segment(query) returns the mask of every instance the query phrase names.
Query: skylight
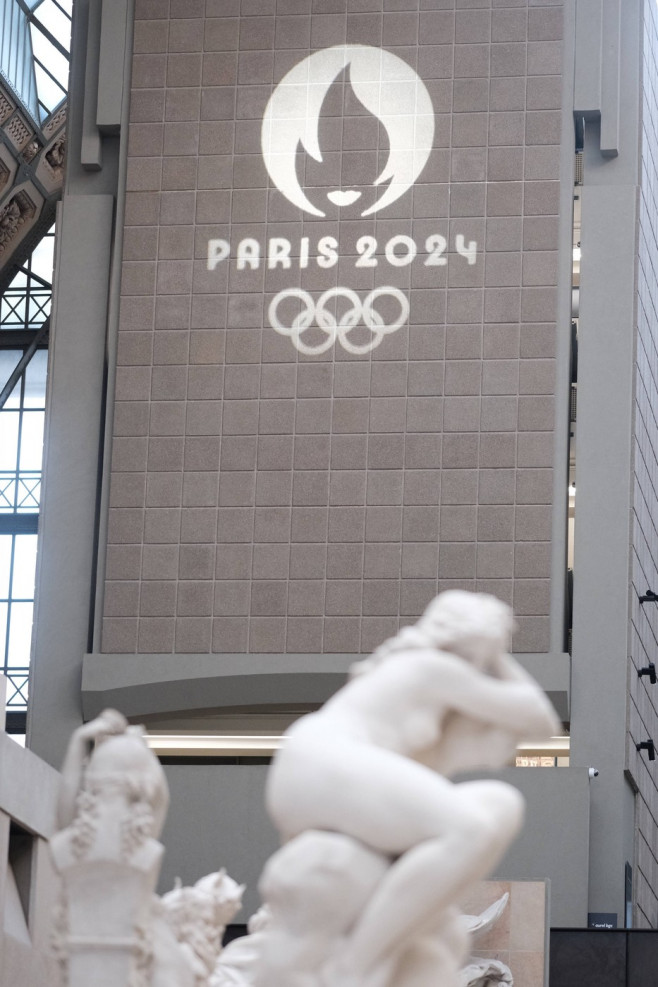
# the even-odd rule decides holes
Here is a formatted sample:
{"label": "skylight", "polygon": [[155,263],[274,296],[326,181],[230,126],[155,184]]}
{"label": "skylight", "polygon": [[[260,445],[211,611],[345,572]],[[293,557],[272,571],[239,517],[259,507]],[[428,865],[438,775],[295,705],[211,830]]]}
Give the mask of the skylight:
{"label": "skylight", "polygon": [[0,72],[35,122],[42,123],[66,97],[68,82],[72,0],[0,0]]}

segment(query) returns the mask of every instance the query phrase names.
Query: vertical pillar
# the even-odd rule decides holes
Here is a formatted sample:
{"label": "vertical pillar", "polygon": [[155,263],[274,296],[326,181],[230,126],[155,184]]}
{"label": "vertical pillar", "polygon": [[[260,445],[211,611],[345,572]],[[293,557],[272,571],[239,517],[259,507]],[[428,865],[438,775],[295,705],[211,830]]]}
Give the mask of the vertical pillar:
{"label": "vertical pillar", "polygon": [[106,324],[114,198],[109,194],[66,196],[61,206],[55,282],[56,308],[53,312],[48,393],[47,398],[44,473],[35,617],[28,725],[28,743],[33,750],[50,763],[59,764],[71,731],[82,722],[80,694],[82,656],[87,649],[94,575],[94,552],[99,451],[103,413]]}

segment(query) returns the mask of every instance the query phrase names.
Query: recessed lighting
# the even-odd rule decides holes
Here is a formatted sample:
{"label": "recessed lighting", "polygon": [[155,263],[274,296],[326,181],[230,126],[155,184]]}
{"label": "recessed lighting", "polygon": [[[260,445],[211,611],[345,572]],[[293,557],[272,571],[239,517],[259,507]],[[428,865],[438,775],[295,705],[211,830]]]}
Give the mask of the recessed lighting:
{"label": "recessed lighting", "polygon": [[182,732],[168,733],[154,732],[147,733],[145,738],[150,748],[159,755],[176,756],[270,756],[283,744],[282,735],[262,734],[207,734]]}
{"label": "recessed lighting", "polygon": [[517,746],[518,751],[536,750],[547,753],[554,753],[558,755],[568,754],[570,747],[570,736],[557,736],[549,738],[549,740],[542,742],[520,742]]}

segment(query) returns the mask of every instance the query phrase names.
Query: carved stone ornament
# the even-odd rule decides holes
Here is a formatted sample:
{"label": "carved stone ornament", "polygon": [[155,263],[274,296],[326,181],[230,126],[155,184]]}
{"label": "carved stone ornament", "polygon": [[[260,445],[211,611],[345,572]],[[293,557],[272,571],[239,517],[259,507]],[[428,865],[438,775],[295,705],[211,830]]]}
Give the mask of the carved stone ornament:
{"label": "carved stone ornament", "polygon": [[47,191],[51,195],[55,195],[61,190],[64,179],[67,144],[67,137],[65,129],[61,129],[57,136],[51,139],[51,143],[47,144],[35,162],[36,176],[37,180]]}
{"label": "carved stone ornament", "polygon": [[0,254],[5,252],[16,236],[21,227],[35,215],[36,206],[24,189],[14,195],[0,211]]}
{"label": "carved stone ornament", "polygon": [[66,121],[67,115],[67,104],[65,101],[50,119],[46,121],[43,127],[43,133],[46,138],[51,138]]}
{"label": "carved stone ornament", "polygon": [[17,111],[4,126],[4,130],[6,135],[10,141],[18,150],[22,150],[29,142],[34,135],[33,129],[29,127],[21,115]]}
{"label": "carved stone ornament", "polygon": [[8,181],[11,173],[10,170],[2,159],[0,157],[0,189],[4,188]]}
{"label": "carved stone ornament", "polygon": [[453,783],[449,778],[462,771],[500,767],[509,762],[520,738],[545,739],[561,728],[554,711],[538,685],[507,652],[513,622],[508,607],[492,596],[450,590],[435,599],[415,626],[406,628],[352,668],[350,681],[317,712],[302,717],[290,728],[269,772],[266,796],[268,808],[285,844],[267,863],[259,886],[273,918],[264,935],[255,985],[264,987],[457,987],[468,952],[467,926],[455,903],[497,864],[522,825],[523,800],[516,788],[496,780]]}
{"label": "carved stone ornament", "polygon": [[55,175],[60,181],[63,176],[66,151],[66,136],[62,135],[57,139],[44,155],[45,159]]}
{"label": "carved stone ornament", "polygon": [[9,99],[4,92],[0,91],[0,124],[3,124],[8,117],[13,113],[15,106]]}
{"label": "carved stone ornament", "polygon": [[41,146],[38,140],[34,139],[27,146],[22,153],[22,157],[25,162],[29,164],[36,156],[41,148]]}

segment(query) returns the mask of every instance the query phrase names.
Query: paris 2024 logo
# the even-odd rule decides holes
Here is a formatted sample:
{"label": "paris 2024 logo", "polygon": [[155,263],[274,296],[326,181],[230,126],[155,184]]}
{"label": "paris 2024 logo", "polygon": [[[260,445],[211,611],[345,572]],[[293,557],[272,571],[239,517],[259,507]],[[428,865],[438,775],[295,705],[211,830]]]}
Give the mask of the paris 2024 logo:
{"label": "paris 2024 logo", "polygon": [[[355,98],[385,131],[389,151],[379,174],[373,177],[372,198],[358,214],[364,220],[394,203],[414,185],[428,162],[434,142],[435,122],[433,106],[427,87],[409,64],[395,54],[375,46],[339,45],[317,51],[292,67],[276,86],[264,112],[261,135],[261,152],[271,182],[294,208],[318,218],[327,216],[317,193],[312,201],[299,180],[298,163],[300,148],[313,162],[323,163],[320,130],[323,108],[330,89],[346,73]],[[288,337],[299,352],[309,355],[324,353],[337,343],[356,356],[368,353],[407,322],[410,308],[407,294],[398,287],[385,285],[373,288],[363,300],[351,287],[333,286],[324,291],[317,300],[307,291],[294,285],[277,292],[268,308],[269,323],[275,331]],[[293,259],[302,270],[314,263],[321,269],[337,265],[340,252],[338,240],[333,235],[319,236],[313,253],[308,235],[302,237],[294,256],[291,242],[282,236],[271,237],[264,252],[258,240],[246,236],[236,247],[237,270],[258,269],[263,261],[269,270],[292,268]],[[419,246],[412,237],[402,233],[390,237],[380,251],[376,238],[366,233],[355,240],[355,267],[376,267],[381,262],[396,268],[408,266],[424,251],[423,265],[429,268],[446,266],[447,238],[436,231]],[[362,190],[344,185],[321,190],[322,199],[340,209],[353,206],[360,210]],[[232,254],[228,240],[209,240],[208,269],[213,270]],[[453,250],[471,265],[476,263],[477,243],[457,233]],[[359,324],[364,328],[351,335]]]}
{"label": "paris 2024 logo", "polygon": [[[354,94],[363,106],[382,123],[388,136],[390,148],[387,163],[373,183],[386,189],[377,201],[361,213],[364,217],[388,206],[408,190],[422,171],[429,157],[434,137],[434,114],[431,100],[425,85],[413,69],[399,57],[383,49],[360,45],[343,45],[318,51],[293,67],[275,88],[265,111],[262,128],[262,153],[271,180],[291,203],[316,216],[325,216],[323,211],[311,203],[299,183],[296,171],[296,157],[299,144],[318,162],[323,161],[318,136],[321,109],[330,87],[347,67]],[[352,205],[362,194],[353,189],[335,189],[326,194],[334,205]]]}

